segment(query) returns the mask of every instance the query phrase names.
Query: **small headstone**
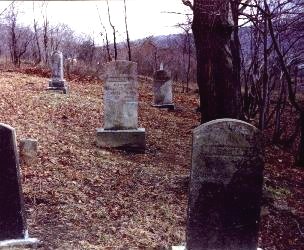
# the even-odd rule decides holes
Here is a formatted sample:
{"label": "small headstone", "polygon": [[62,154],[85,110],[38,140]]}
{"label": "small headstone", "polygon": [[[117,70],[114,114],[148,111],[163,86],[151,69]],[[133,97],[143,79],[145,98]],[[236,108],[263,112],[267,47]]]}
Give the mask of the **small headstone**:
{"label": "small headstone", "polygon": [[16,240],[21,243],[27,244],[28,240],[26,221],[25,217],[23,199],[21,186],[18,160],[16,143],[15,130],[10,126],[0,123],[0,246],[6,246],[7,242],[13,243]]}
{"label": "small headstone", "polygon": [[145,130],[142,128],[138,128],[138,92],[137,69],[137,64],[129,61],[113,61],[104,65],[105,72],[103,76],[104,82],[104,128],[97,129],[97,145],[101,147],[115,147],[142,151],[145,147]]}
{"label": "small headstone", "polygon": [[160,70],[163,70],[164,69],[163,62],[161,62],[160,66]]}
{"label": "small headstone", "polygon": [[190,180],[188,217],[186,239],[186,248],[190,250],[209,250],[232,249],[253,250],[257,249],[261,200],[262,193],[264,160],[263,139],[261,132],[256,128],[249,124],[238,120],[228,119],[220,119],[203,124],[194,130],[193,135],[192,167]]}
{"label": "small headstone", "polygon": [[173,105],[172,85],[171,74],[167,71],[163,69],[163,64],[160,65],[160,70],[158,70],[154,73],[153,80],[153,94],[154,92],[153,102],[152,106],[160,108],[168,108],[172,110],[175,108],[174,103]]}
{"label": "small headstone", "polygon": [[62,52],[58,51],[54,51],[51,57],[51,64],[52,74],[52,78],[49,82],[49,85],[48,90],[57,90],[62,91],[66,94],[68,91],[68,86],[65,80],[64,81],[63,64],[63,57]]}
{"label": "small headstone", "polygon": [[26,138],[28,139],[24,139],[20,140],[19,148],[20,154],[20,160],[21,164],[29,165],[34,164],[37,160],[37,151],[38,143],[36,139],[32,139]]}

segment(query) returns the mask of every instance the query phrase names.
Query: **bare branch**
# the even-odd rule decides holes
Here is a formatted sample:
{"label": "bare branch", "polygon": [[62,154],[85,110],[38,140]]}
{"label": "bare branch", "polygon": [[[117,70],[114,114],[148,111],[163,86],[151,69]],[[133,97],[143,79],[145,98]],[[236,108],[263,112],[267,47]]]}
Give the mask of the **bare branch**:
{"label": "bare branch", "polygon": [[192,3],[190,2],[192,1],[186,0],[182,0],[183,4],[189,7],[190,7],[191,10],[195,9],[194,8]]}
{"label": "bare branch", "polygon": [[8,8],[9,10],[10,6],[14,4],[15,0],[13,1],[9,4],[10,5],[6,7],[0,14],[0,17]]}

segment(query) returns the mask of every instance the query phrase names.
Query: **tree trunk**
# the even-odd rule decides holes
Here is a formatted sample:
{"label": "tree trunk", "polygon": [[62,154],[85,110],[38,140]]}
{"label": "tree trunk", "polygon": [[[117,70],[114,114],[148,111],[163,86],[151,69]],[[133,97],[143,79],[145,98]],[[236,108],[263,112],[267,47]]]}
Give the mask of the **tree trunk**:
{"label": "tree trunk", "polygon": [[110,10],[108,0],[107,1],[108,17],[110,26],[112,27],[113,33],[113,37],[114,53],[114,58],[116,62],[117,59],[117,48],[116,37],[116,33],[115,26],[112,24],[111,19]]}
{"label": "tree trunk", "polygon": [[132,59],[131,54],[131,50],[130,41],[128,28],[127,21],[127,15],[126,4],[126,0],[124,0],[124,5],[125,21],[126,36],[127,40],[128,54],[128,60],[131,61]]}
{"label": "tree trunk", "polygon": [[300,143],[298,149],[298,153],[296,161],[296,165],[300,167],[304,167],[304,112],[302,112],[304,111],[300,112],[300,132],[301,130],[300,139]]}
{"label": "tree trunk", "polygon": [[260,105],[260,110],[259,125],[259,129],[263,131],[264,130],[266,126],[266,122],[268,98],[268,90],[269,86],[268,75],[268,35],[267,20],[265,16],[264,22],[263,41],[263,70],[262,89],[262,99]]}
{"label": "tree trunk", "polygon": [[239,119],[241,116],[240,92],[233,66],[233,58],[231,50],[231,38],[233,27],[231,20],[229,18],[231,10],[229,0],[195,0],[193,9],[194,13],[192,28],[196,47],[197,59],[197,81],[199,89],[201,112],[201,122],[207,122],[214,119],[223,118],[234,118]]}
{"label": "tree trunk", "polygon": [[33,20],[33,24],[35,39],[37,48],[37,52],[38,54],[35,58],[35,65],[37,65],[42,61],[40,45],[39,41],[39,37],[37,27],[37,22],[35,16],[35,4],[33,0],[33,16],[34,16]]}

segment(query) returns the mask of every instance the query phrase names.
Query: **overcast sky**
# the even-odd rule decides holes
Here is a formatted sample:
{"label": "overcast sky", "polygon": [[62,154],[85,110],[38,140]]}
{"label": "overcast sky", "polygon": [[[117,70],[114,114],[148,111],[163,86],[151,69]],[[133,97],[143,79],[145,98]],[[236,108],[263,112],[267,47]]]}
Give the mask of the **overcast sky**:
{"label": "overcast sky", "polygon": [[[181,30],[173,26],[186,20],[184,15],[164,13],[167,12],[191,13],[189,8],[183,5],[181,0],[126,0],[127,4],[127,12],[130,40],[151,36],[172,34],[181,32]],[[47,1],[47,13],[51,24],[65,23],[73,30],[79,33],[84,33],[95,37],[96,43],[102,43],[99,34],[102,30],[99,19],[97,8],[98,8],[103,24],[105,25],[109,36],[112,40],[112,31],[109,26],[106,1],[102,0],[98,1]],[[109,0],[111,19],[118,32],[118,40],[125,40],[124,11],[123,0]],[[22,11],[19,16],[19,21],[32,26],[33,18],[33,1],[17,1],[18,8]],[[41,9],[42,1],[35,1],[35,15],[37,19],[41,21]],[[0,1],[0,13],[12,2],[10,1]]]}

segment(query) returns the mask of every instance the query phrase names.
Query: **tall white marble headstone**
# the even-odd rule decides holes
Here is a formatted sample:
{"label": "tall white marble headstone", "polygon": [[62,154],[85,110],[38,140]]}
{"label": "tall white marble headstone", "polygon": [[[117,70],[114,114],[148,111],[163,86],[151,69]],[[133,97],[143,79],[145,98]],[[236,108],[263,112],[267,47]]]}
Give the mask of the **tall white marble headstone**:
{"label": "tall white marble headstone", "polygon": [[48,89],[51,90],[60,90],[64,92],[62,93],[67,93],[68,91],[68,86],[65,80],[64,80],[63,61],[63,53],[57,50],[55,51],[54,51],[51,57],[51,62],[52,78],[49,82],[49,86]]}
{"label": "tall white marble headstone", "polygon": [[137,64],[129,61],[113,61],[104,65],[104,73],[102,77],[104,81],[104,128],[97,129],[97,145],[101,147],[110,147],[139,150],[144,150],[145,146],[145,130],[142,128],[138,128],[138,92],[137,69]]}

